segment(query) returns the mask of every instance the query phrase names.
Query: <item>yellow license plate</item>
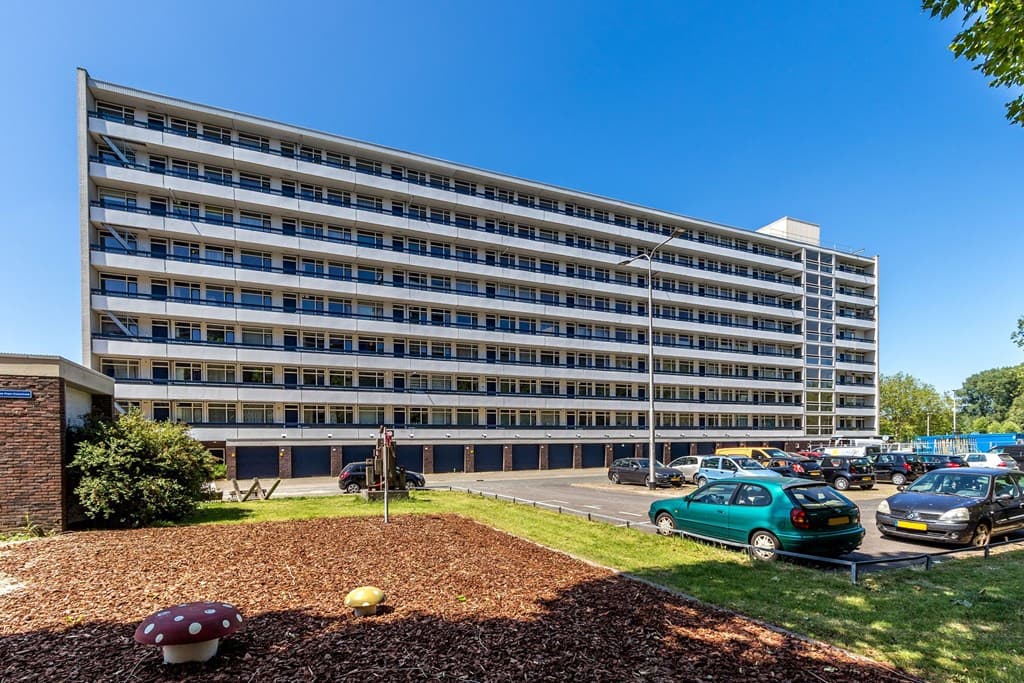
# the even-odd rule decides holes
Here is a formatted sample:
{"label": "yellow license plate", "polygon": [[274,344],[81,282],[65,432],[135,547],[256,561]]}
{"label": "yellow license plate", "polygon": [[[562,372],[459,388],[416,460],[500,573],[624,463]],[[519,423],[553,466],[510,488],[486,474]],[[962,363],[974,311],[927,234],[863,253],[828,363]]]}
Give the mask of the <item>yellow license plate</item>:
{"label": "yellow license plate", "polygon": [[901,520],[897,520],[896,525],[897,527],[910,529],[917,530],[927,530],[927,525],[924,523],[907,521]]}
{"label": "yellow license plate", "polygon": [[828,520],[828,525],[833,526],[840,525],[849,523],[850,520],[848,516],[843,516],[841,517],[833,517]]}

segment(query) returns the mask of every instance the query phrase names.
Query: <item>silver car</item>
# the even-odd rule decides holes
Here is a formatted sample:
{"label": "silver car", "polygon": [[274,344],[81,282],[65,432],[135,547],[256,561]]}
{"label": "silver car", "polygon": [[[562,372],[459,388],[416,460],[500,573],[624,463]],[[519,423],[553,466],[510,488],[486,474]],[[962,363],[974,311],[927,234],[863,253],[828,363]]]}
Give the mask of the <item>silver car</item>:
{"label": "silver car", "polygon": [[702,486],[710,481],[735,477],[783,477],[780,473],[766,468],[754,459],[741,456],[709,456],[704,458],[696,475],[696,486]]}
{"label": "silver car", "polygon": [[685,482],[695,483],[697,474],[704,456],[684,456],[672,460],[667,466],[680,472]]}

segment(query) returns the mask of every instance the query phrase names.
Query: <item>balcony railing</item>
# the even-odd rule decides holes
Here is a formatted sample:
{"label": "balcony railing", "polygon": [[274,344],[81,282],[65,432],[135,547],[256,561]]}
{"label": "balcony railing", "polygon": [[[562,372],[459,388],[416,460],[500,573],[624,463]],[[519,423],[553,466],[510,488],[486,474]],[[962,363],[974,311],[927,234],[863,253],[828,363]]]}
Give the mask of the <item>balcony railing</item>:
{"label": "balcony railing", "polygon": [[[189,297],[165,296],[98,289],[92,289],[91,294],[111,297],[237,309],[252,310],[344,319],[369,320],[390,323],[473,330],[518,335],[564,338],[609,343],[647,345],[647,340],[631,335],[627,337],[610,335],[606,337],[557,331],[550,331],[495,327],[476,324],[466,324],[448,321],[438,322],[428,319],[406,319],[395,321],[393,317],[346,312],[336,313],[322,309],[272,305],[215,300]],[[678,348],[704,352],[716,352],[778,357],[801,358],[798,350],[782,351],[751,350],[715,347],[697,344],[669,343],[655,341],[655,347]]]}
{"label": "balcony railing", "polygon": [[[325,158],[300,153],[288,154],[268,146],[250,144],[234,140],[226,140],[221,137],[205,137],[201,135],[191,135],[187,132],[134,120],[129,121],[112,113],[89,112],[89,117],[97,118],[186,137],[193,137],[216,143],[285,158],[292,158],[311,163],[378,177],[383,177],[440,190],[529,208],[557,216],[548,219],[558,223],[560,216],[570,216],[607,225],[630,228],[638,231],[667,236],[675,230],[675,226],[664,226],[656,228],[628,224],[611,219],[605,219],[565,209],[561,210],[547,208],[535,203],[524,203],[511,197],[504,198],[496,194],[456,188],[427,180],[422,180],[404,175],[400,177],[357,165],[333,162]],[[681,235],[677,238],[724,248],[800,263],[800,254],[787,254],[756,246],[741,247],[724,241],[700,236]]]}
{"label": "balcony railing", "polygon": [[[259,266],[233,261],[169,254],[155,254],[150,251],[92,244],[91,249],[98,252],[111,253],[178,262],[192,263],[260,272],[272,272],[292,276],[298,276],[336,281],[366,282],[350,274],[334,274],[320,270],[306,270],[298,266],[289,269],[272,266]],[[396,288],[417,289],[469,297],[510,300],[522,303],[570,309],[581,309],[647,319],[647,314],[620,310],[613,306],[603,306],[577,301],[571,305],[567,302],[517,296],[500,295],[496,290],[492,293],[450,287],[415,285],[386,278],[381,278],[372,284],[389,285]],[[752,323],[734,322],[697,317],[673,316],[655,312],[655,319],[677,321],[690,324],[753,330],[782,334],[801,335],[800,329],[781,329],[776,324],[759,321]],[[359,244],[351,239],[348,243]],[[418,255],[429,256],[426,252]],[[375,247],[383,250],[387,247]]]}
{"label": "balcony railing", "polygon": [[[634,375],[641,374],[646,377],[646,367],[628,368],[605,366],[594,363],[581,363],[529,361],[516,359],[504,359],[498,356],[484,358],[458,355],[447,355],[435,356],[429,353],[391,352],[378,353],[350,348],[330,348],[299,344],[291,345],[257,344],[241,342],[218,342],[167,337],[133,336],[114,334],[94,333],[91,338],[110,341],[152,343],[212,348],[223,348],[361,356],[366,357],[412,359],[431,361],[552,368],[568,370],[591,370],[599,372],[617,372]],[[800,377],[790,377],[766,375],[761,372],[756,376],[698,371],[672,371],[656,369],[656,375],[688,377],[704,377],[757,382],[779,382],[800,383]]]}

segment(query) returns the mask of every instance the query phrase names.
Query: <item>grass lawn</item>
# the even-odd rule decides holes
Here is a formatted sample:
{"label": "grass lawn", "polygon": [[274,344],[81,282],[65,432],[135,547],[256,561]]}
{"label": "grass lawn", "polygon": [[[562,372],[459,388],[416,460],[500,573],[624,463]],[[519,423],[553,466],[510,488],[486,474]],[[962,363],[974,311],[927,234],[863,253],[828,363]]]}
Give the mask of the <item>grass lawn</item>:
{"label": "grass lawn", "polygon": [[[456,513],[572,555],[641,577],[718,605],[898,666],[927,679],[939,681],[1020,681],[1024,639],[1024,573],[1020,568],[1024,552],[1007,552],[990,557],[950,561],[928,572],[919,569],[882,572],[865,577],[859,586],[850,585],[846,574],[832,574],[787,563],[753,563],[745,554],[683,540],[670,539],[519,505],[449,492],[417,491],[411,500],[392,503],[392,513]],[[235,523],[381,514],[382,504],[364,502],[356,497],[294,498],[242,503],[208,503],[198,512],[196,523]]]}

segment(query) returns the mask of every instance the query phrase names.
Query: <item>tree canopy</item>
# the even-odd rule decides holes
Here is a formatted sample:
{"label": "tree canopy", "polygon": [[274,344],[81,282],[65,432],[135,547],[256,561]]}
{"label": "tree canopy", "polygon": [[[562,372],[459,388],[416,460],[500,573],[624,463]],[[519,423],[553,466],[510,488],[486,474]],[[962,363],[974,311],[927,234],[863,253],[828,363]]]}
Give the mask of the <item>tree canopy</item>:
{"label": "tree canopy", "polygon": [[[989,87],[1024,88],[1024,0],[923,0],[922,8],[934,18],[947,19],[954,15],[962,16],[962,29],[954,38],[949,48],[957,58],[963,57],[975,63],[973,68],[989,78]],[[1024,93],[1006,103],[1006,117],[1011,123],[1024,126]]]}
{"label": "tree canopy", "polygon": [[[1008,419],[1011,407],[1024,392],[1024,363],[1022,365],[990,369],[972,375],[965,379],[961,389],[957,392],[960,399],[960,412],[968,418],[986,417],[991,421],[1001,422]],[[1024,409],[1024,404],[1018,406]]]}
{"label": "tree canopy", "polygon": [[893,375],[882,375],[880,382],[880,423],[881,433],[894,436],[898,441],[911,441],[915,435],[924,435],[929,431],[934,434],[948,433],[952,431],[952,403],[950,399],[942,395],[932,386],[906,373],[897,373]]}

